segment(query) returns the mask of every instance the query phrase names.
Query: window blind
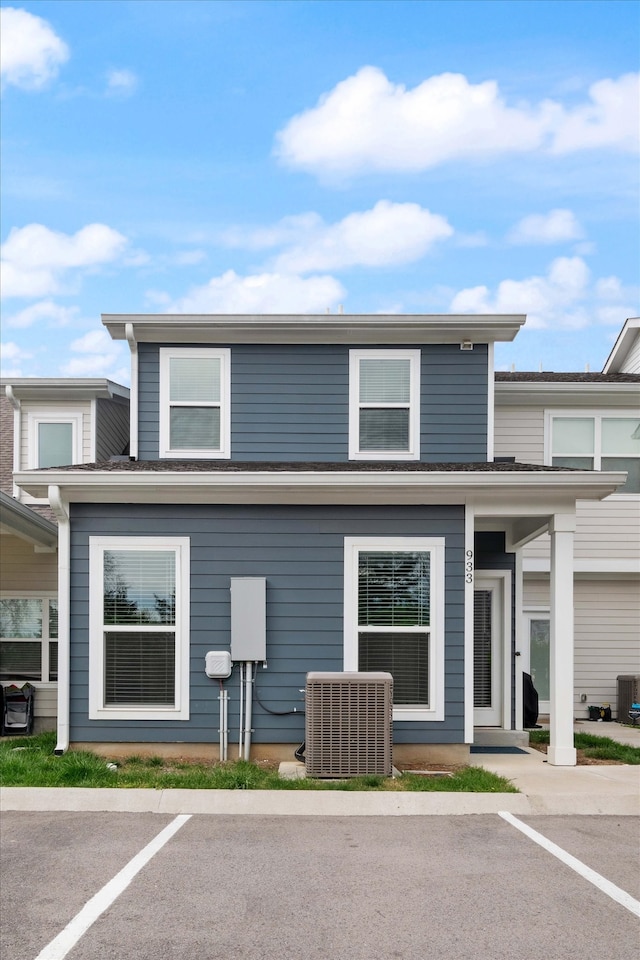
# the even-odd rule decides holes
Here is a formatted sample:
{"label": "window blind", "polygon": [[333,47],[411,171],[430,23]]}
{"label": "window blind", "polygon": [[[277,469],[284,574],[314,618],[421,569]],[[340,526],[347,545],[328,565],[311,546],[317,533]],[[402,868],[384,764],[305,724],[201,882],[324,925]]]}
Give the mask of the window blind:
{"label": "window blind", "polygon": [[105,636],[105,706],[125,704],[166,706],[173,707],[175,702],[175,633],[120,632],[114,633],[106,631]]}
{"label": "window blind", "polygon": [[171,448],[177,450],[220,449],[220,407],[203,407],[189,406],[187,407],[170,407],[170,440]]}
{"label": "window blind", "polygon": [[492,594],[490,590],[475,590],[474,595],[474,707],[491,707],[492,671]]}
{"label": "window blind", "polygon": [[410,403],[411,364],[409,359],[360,359],[359,398],[361,403]]}
{"label": "window blind", "polygon": [[39,681],[42,677],[42,665],[41,661],[42,651],[41,643],[37,641],[31,642],[16,642],[1,640],[0,645],[0,681]]}
{"label": "window blind", "polygon": [[360,450],[365,451],[406,451],[409,447],[409,409],[398,409],[394,408],[384,409],[361,408],[360,413]]}
{"label": "window blind", "polygon": [[430,554],[426,552],[360,552],[358,566],[358,623],[362,626],[430,626]]}
{"label": "window blind", "polygon": [[171,357],[170,362],[170,401],[197,402],[220,402],[221,396],[221,361],[219,357]]}
{"label": "window blind", "polygon": [[394,685],[393,704],[400,705],[429,706],[429,650],[430,638],[428,633],[377,632],[371,633],[364,631],[359,633],[359,644],[358,669],[362,671],[384,671],[392,673]]}
{"label": "window blind", "polygon": [[128,551],[104,550],[104,623],[118,625],[175,624],[175,555],[174,551],[138,550]]}

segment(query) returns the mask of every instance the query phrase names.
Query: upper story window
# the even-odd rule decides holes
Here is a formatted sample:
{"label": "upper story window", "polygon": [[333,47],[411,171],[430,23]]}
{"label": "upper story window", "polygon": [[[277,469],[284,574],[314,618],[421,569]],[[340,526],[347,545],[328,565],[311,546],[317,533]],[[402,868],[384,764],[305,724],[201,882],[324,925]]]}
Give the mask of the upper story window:
{"label": "upper story window", "polygon": [[230,454],[230,350],[205,348],[160,348],[160,390],[159,456],[169,458],[228,458]]}
{"label": "upper story window", "polygon": [[82,462],[82,434],[83,416],[81,411],[66,411],[62,413],[33,410],[28,413],[29,467],[43,469],[48,467],[65,466]]}
{"label": "upper story window", "polygon": [[409,460],[419,459],[420,407],[420,350],[351,350],[350,355],[350,410],[349,459],[386,459]]}
{"label": "upper story window", "polygon": [[577,412],[570,416],[550,414],[550,460],[553,465],[585,469],[627,471],[628,477],[625,485],[617,489],[617,493],[640,493],[640,417],[618,413],[585,415]]}

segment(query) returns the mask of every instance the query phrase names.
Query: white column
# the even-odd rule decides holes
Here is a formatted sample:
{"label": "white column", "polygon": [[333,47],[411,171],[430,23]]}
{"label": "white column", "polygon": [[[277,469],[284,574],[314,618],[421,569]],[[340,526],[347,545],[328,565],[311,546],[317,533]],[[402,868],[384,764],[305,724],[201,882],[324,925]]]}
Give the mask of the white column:
{"label": "white column", "polygon": [[575,526],[575,513],[569,514],[554,514],[549,529],[551,541],[550,579],[550,743],[547,756],[549,763],[554,765],[571,766],[576,765],[576,751],[573,744],[574,643],[573,560],[573,549]]}

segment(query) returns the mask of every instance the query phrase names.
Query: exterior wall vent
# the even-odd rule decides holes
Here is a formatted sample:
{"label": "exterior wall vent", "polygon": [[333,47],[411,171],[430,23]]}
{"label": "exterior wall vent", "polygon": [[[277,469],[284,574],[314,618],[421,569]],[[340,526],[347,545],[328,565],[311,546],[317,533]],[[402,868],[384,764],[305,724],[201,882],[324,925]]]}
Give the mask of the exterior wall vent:
{"label": "exterior wall vent", "polygon": [[390,776],[392,772],[392,731],[393,679],[391,674],[382,672],[310,672],[306,679],[306,744],[305,751],[307,776],[319,778],[340,778],[371,774]]}
{"label": "exterior wall vent", "polygon": [[617,718],[619,722],[626,723],[629,721],[629,712],[633,703],[640,703],[640,675],[619,675],[617,678]]}

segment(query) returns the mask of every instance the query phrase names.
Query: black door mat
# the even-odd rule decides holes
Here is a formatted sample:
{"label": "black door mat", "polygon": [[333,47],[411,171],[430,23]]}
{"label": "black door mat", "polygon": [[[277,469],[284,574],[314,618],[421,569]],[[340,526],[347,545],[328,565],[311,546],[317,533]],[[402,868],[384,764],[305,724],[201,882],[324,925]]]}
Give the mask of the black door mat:
{"label": "black door mat", "polygon": [[496,746],[472,745],[470,748],[470,754],[526,754],[528,751],[515,746]]}

